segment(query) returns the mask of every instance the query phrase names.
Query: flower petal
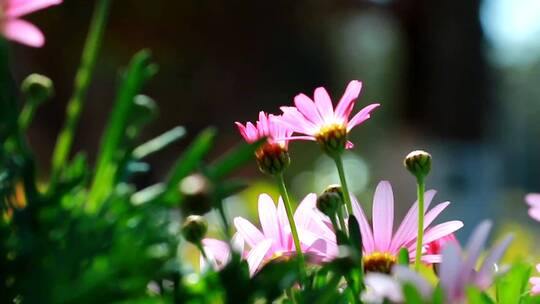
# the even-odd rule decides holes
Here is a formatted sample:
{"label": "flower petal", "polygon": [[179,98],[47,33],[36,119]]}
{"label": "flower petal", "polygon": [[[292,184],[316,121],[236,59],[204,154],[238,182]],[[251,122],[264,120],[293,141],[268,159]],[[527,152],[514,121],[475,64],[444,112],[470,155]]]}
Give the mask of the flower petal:
{"label": "flower petal", "polygon": [[304,134],[309,135],[313,135],[317,132],[318,128],[314,123],[306,119],[304,115],[298,111],[298,109],[294,107],[281,107],[283,114],[280,119],[276,119],[276,122],[293,131]]}
{"label": "flower petal", "polygon": [[235,217],[234,220],[234,224],[237,230],[240,235],[251,248],[254,248],[257,244],[261,242],[265,239],[263,234],[249,221],[241,217]]}
{"label": "flower petal", "polygon": [[453,302],[453,300],[457,300],[463,293],[463,289],[466,282],[459,280],[460,275],[460,271],[462,271],[462,267],[461,252],[458,246],[454,243],[450,243],[444,247],[442,253],[443,259],[440,265],[440,283],[447,296],[449,303]]}
{"label": "flower petal", "polygon": [[357,80],[352,80],[348,85],[346,89],[344,94],[336,107],[335,112],[335,116],[337,120],[344,122],[348,121],[348,118],[355,104],[355,100],[356,100],[360,92],[362,87],[362,83]]}
{"label": "flower petal", "polygon": [[368,221],[362,208],[356,197],[353,195],[351,195],[353,211],[353,213],[357,220],[359,224],[361,232],[363,248],[366,253],[370,253],[376,250],[372,231]]}
{"label": "flower petal", "polygon": [[334,113],[332,103],[329,95],[327,91],[322,87],[320,87],[315,90],[314,94],[315,104],[319,113],[323,120],[325,124],[334,123]]}
{"label": "flower petal", "polygon": [[29,46],[36,47],[41,47],[44,45],[45,39],[43,34],[37,27],[30,23],[26,21],[18,19],[11,19],[6,21],[2,30],[5,36],[9,39]]}
{"label": "flower petal", "polygon": [[375,109],[381,105],[379,104],[372,104],[365,107],[361,110],[348,122],[347,126],[347,130],[348,132],[353,128],[358,125],[362,123],[371,117],[371,112]]}
{"label": "flower petal", "polygon": [[272,240],[266,239],[261,242],[255,247],[250,251],[246,259],[248,264],[250,276],[253,276],[259,268],[265,257],[268,253],[272,245]]}
{"label": "flower petal", "polygon": [[[418,211],[418,201],[416,201],[409,210],[401,223],[399,227],[394,235],[392,242],[390,251],[397,251],[411,240],[416,238],[417,233]],[[436,193],[436,190],[427,190],[424,195],[424,212],[428,209]]]}
{"label": "flower petal", "polygon": [[276,207],[272,198],[267,194],[264,193],[259,196],[258,203],[258,209],[260,222],[263,233],[265,238],[274,240],[274,249],[277,250],[282,246],[281,242],[281,238],[280,227],[277,216],[277,212]]}
{"label": "flower petal", "polygon": [[489,254],[485,259],[481,267],[476,276],[475,283],[482,289],[486,289],[491,285],[493,281],[493,277],[495,266],[503,256],[513,239],[513,236],[508,236],[495,247],[491,250]]}
{"label": "flower petal", "polygon": [[373,229],[375,244],[375,249],[381,251],[388,251],[391,242],[393,229],[394,205],[394,201],[392,189],[390,183],[386,181],[381,181],[378,185],[375,192],[374,197],[372,221],[373,221]]}
{"label": "flower petal", "polygon": [[294,101],[296,108],[303,114],[306,119],[319,126],[321,126],[324,122],[323,118],[318,112],[314,102],[310,98],[303,94],[298,94],[300,95],[295,96]]}
{"label": "flower petal", "polygon": [[39,10],[46,8],[50,6],[61,4],[63,0],[9,0],[7,7],[5,11],[6,16],[12,18],[16,18],[33,12]]}
{"label": "flower petal", "polygon": [[448,221],[435,226],[425,231],[423,240],[423,244],[426,244],[443,237],[448,235],[454,232],[463,227],[463,223],[460,221]]}
{"label": "flower petal", "polygon": [[216,260],[221,264],[227,262],[230,256],[230,250],[229,246],[226,242],[216,239],[206,238],[201,241],[206,255],[211,254],[214,258]]}
{"label": "flower petal", "polygon": [[467,257],[465,261],[463,269],[467,270],[462,273],[462,277],[464,280],[468,280],[471,273],[469,270],[473,271],[478,259],[481,254],[483,250],[489,234],[492,224],[490,220],[484,220],[476,227],[469,239],[466,247]]}

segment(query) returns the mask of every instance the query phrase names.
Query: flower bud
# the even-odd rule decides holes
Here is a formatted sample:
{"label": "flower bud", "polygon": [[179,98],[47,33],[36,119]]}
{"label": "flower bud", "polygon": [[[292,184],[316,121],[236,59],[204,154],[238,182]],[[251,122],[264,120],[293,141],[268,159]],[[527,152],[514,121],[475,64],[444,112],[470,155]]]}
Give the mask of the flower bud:
{"label": "flower bud", "polygon": [[404,163],[405,167],[418,179],[422,179],[426,177],[429,173],[431,169],[431,155],[423,150],[417,150],[409,153],[405,158]]}
{"label": "flower bud", "polygon": [[201,216],[195,215],[191,215],[186,218],[181,230],[184,237],[188,242],[198,245],[202,240],[206,234],[208,228],[206,220]]}
{"label": "flower bud", "polygon": [[50,78],[39,74],[31,74],[25,78],[22,83],[21,88],[23,92],[31,102],[37,102],[38,104],[50,98],[54,93],[54,87],[53,83]]}
{"label": "flower bud", "polygon": [[179,184],[179,188],[182,199],[181,209],[184,214],[191,214],[202,215],[210,211],[213,208],[212,199],[213,188],[211,183],[204,175],[196,173],[188,176],[181,180]]}
{"label": "flower bud", "polygon": [[326,215],[331,217],[335,214],[340,206],[344,203],[343,193],[342,189],[340,185],[335,184],[327,187],[323,192],[317,199],[317,208]]}
{"label": "flower bud", "polygon": [[264,173],[271,175],[276,175],[282,173],[285,168],[287,168],[290,163],[290,158],[288,152],[285,147],[279,144],[275,143],[266,143],[260,148],[256,152],[256,157],[258,166],[260,170]]}

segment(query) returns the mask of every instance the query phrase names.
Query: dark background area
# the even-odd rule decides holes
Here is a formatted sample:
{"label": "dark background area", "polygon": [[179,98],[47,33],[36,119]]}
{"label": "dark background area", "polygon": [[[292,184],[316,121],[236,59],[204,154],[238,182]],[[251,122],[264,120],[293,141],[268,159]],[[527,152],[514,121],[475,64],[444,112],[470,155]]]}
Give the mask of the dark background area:
{"label": "dark background area", "polygon": [[[138,49],[150,48],[161,70],[144,91],[158,102],[160,117],[145,133],[148,138],[179,124],[185,126],[191,136],[210,124],[220,130],[216,157],[241,139],[232,122],[254,120],[259,110],[278,113],[278,106],[290,104],[299,91],[311,95],[316,86],[326,86],[336,103],[350,79],[359,79],[365,83],[356,109],[374,101],[383,105],[366,124],[352,132],[356,147],[351,154],[350,175],[359,174],[356,191],[367,203],[376,184],[381,178],[393,182],[397,202],[405,209],[415,197],[413,180],[402,167],[401,160],[412,149],[423,148],[433,153],[435,170],[427,185],[439,189],[438,199],[454,202],[443,218],[462,218],[468,231],[477,220],[490,217],[504,217],[511,211],[515,219],[527,219],[522,194],[540,190],[540,87],[540,63],[539,59],[540,27],[540,8],[529,0],[514,1],[510,6],[508,0],[462,1],[443,0],[315,1],[151,1],[119,0],[114,2],[102,50],[75,142],[75,151],[86,150],[93,160],[113,101],[119,70]],[[93,7],[93,1],[67,0],[63,5],[36,13],[26,18],[39,26],[47,37],[46,46],[40,50],[12,44],[12,70],[18,83],[31,72],[43,73],[55,81],[56,97],[40,109],[30,131],[30,143],[37,152],[42,176],[46,179],[54,143],[64,120],[65,105],[70,96],[73,80]],[[321,191],[322,174],[335,179],[316,146],[311,143],[299,143],[292,146],[291,184],[298,197],[310,191]],[[153,167],[152,175],[138,181],[143,186],[163,175],[188,141],[184,141],[149,160]],[[253,165],[238,174],[263,179]]]}

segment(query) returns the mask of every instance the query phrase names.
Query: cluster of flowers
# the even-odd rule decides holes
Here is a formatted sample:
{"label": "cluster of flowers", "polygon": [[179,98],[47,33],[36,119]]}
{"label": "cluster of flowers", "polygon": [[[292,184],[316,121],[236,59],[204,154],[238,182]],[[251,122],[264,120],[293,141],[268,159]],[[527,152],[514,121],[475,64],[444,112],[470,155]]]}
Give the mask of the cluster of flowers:
{"label": "cluster of flowers", "polygon": [[[368,120],[379,104],[369,105],[350,118],[362,85],[360,81],[352,80],[335,108],[326,90],[320,87],[315,90],[313,99],[303,94],[294,97],[294,107],[281,107],[282,115],[274,115],[260,112],[257,123],[236,123],[241,135],[250,143],[263,139],[264,143],[255,153],[260,170],[277,178],[281,193],[277,205],[268,194],[259,195],[258,208],[261,229],[242,217],[233,219],[236,232],[231,243],[216,239],[208,238],[202,240],[200,247],[206,257],[201,257],[202,270],[210,267],[219,270],[230,261],[234,249],[248,262],[250,274],[254,275],[270,261],[294,256],[307,257],[307,263],[322,264],[336,258],[340,253],[339,238],[335,236],[338,230],[347,231],[348,218],[353,217],[357,220],[362,239],[362,264],[366,274],[364,283],[367,287],[362,296],[368,302],[378,299],[402,300],[401,283],[406,282],[413,283],[425,297],[433,292],[431,285],[415,271],[396,263],[401,250],[406,249],[410,263],[431,265],[438,264],[441,285],[448,300],[453,302],[464,298],[466,286],[473,285],[484,290],[492,284],[498,262],[511,242],[511,237],[506,238],[492,249],[480,267],[476,268],[478,259],[483,251],[491,226],[489,220],[481,223],[470,238],[464,254],[453,233],[462,227],[463,223],[457,220],[431,225],[441,212],[447,208],[450,202],[442,202],[430,208],[436,190],[423,191],[424,180],[430,168],[430,155],[421,151],[415,151],[406,158],[405,165],[416,177],[420,188],[418,201],[413,204],[398,228],[394,231],[394,195],[389,181],[380,181],[374,193],[371,221],[367,218],[362,206],[354,196],[348,192],[341,156],[344,150],[353,148],[354,144],[348,140],[348,134],[355,127]],[[293,214],[281,172],[289,165],[288,143],[293,140],[315,140],[324,152],[335,161],[340,176],[341,186],[332,186],[320,195],[311,193],[304,197]],[[540,219],[540,200],[535,196],[530,199],[531,204],[537,208],[530,214]],[[532,278],[533,292],[540,291],[540,278]]]}

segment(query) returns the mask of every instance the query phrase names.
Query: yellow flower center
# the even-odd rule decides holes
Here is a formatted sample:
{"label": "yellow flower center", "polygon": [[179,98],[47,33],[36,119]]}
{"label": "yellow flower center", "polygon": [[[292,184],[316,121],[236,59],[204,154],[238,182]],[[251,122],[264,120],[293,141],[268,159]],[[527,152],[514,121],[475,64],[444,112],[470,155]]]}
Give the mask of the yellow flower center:
{"label": "yellow flower center", "polygon": [[393,266],[396,262],[396,257],[390,253],[384,252],[374,252],[370,254],[363,257],[364,268],[365,272],[376,272],[385,273],[389,274],[391,271]]}
{"label": "yellow flower center", "polygon": [[345,145],[347,141],[347,130],[345,125],[335,123],[333,124],[323,126],[315,136],[317,141],[321,147],[325,152],[330,154],[341,153],[345,149]]}

